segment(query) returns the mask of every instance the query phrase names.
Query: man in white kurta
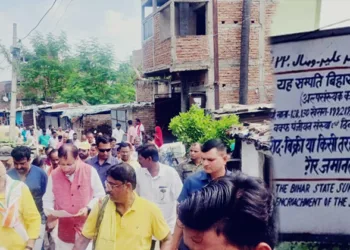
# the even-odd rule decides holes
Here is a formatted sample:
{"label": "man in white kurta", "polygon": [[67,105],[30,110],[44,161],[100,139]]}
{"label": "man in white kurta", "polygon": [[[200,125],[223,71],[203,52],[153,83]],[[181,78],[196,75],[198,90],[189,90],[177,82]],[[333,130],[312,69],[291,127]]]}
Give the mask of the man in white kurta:
{"label": "man in white kurta", "polygon": [[56,239],[56,249],[61,250],[71,250],[74,246],[75,240],[79,235],[89,212],[96,203],[98,199],[105,196],[105,192],[97,172],[94,168],[80,160],[78,156],[78,149],[73,145],[69,144],[65,144],[58,150],[59,160],[59,167],[53,171],[49,177],[46,192],[43,198],[44,211],[48,217],[48,222],[57,219],[52,215],[57,215],[57,211],[64,211],[69,214],[74,215],[67,218],[58,218],[58,236]]}

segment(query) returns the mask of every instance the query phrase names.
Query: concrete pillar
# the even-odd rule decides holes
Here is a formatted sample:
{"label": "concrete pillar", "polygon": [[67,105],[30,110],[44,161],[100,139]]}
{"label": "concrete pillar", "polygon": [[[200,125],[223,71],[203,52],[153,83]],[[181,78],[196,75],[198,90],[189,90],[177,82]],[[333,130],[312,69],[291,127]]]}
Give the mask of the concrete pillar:
{"label": "concrete pillar", "polygon": [[207,109],[214,110],[215,108],[215,102],[214,81],[214,40],[213,38],[215,34],[213,34],[213,1],[209,1],[207,4],[207,8],[206,15],[207,23],[206,27],[208,36],[208,40],[209,52],[210,63],[208,71],[208,82],[206,90],[206,94],[207,98],[206,107]]}
{"label": "concrete pillar", "polygon": [[157,0],[152,0],[153,12],[154,14],[157,10]]}
{"label": "concrete pillar", "polygon": [[144,40],[144,28],[145,12],[145,8],[142,4],[141,11],[141,16],[142,14],[141,23],[141,37],[143,43]]}
{"label": "concrete pillar", "polygon": [[186,76],[181,75],[181,112],[187,112],[189,107],[188,108],[189,100],[189,87],[188,83],[187,78]]}
{"label": "concrete pillar", "polygon": [[170,25],[171,43],[171,61],[172,59],[171,65],[174,66],[175,66],[176,62],[176,30],[175,25],[176,21],[175,12],[175,3],[173,0],[169,0],[171,1],[170,6]]}

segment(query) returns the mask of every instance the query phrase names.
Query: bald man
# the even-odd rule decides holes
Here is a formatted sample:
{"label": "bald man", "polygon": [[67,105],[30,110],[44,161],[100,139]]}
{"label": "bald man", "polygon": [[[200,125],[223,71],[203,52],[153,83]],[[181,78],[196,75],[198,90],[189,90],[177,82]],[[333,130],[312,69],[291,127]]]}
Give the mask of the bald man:
{"label": "bald man", "polygon": [[58,249],[69,250],[73,249],[76,237],[81,231],[88,214],[91,209],[100,198],[105,196],[105,192],[97,171],[91,166],[80,160],[78,148],[72,144],[64,144],[58,149],[59,167],[55,169],[49,177],[46,193],[43,198],[45,212],[48,217],[48,221],[50,222],[56,219],[53,215],[55,210],[63,210],[75,216],[66,218],[58,218],[58,235],[57,245]]}

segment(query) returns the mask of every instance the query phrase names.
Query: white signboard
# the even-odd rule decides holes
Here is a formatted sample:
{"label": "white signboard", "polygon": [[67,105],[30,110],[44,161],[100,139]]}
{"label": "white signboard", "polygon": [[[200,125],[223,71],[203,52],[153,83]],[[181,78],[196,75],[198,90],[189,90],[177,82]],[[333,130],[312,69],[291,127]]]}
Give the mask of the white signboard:
{"label": "white signboard", "polygon": [[271,150],[274,156],[275,173],[274,174],[281,233],[340,234],[350,234],[350,109],[350,35],[339,36],[276,44],[272,45],[276,92],[275,97],[276,112],[274,116],[273,137]]}

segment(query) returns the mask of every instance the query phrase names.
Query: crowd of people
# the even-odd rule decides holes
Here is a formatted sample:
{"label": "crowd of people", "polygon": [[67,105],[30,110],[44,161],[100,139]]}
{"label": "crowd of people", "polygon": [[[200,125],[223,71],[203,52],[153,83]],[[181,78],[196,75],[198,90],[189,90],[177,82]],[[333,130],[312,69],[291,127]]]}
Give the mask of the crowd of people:
{"label": "crowd of people", "polygon": [[276,243],[276,230],[272,195],[261,180],[246,176],[238,172],[233,173],[226,168],[228,157],[226,146],[218,139],[209,140],[204,144],[195,143],[190,147],[189,159],[174,168],[160,162],[159,149],[163,143],[160,127],[156,128],[153,137],[146,136],[144,127],[138,118],[135,126],[130,122],[126,134],[118,123],[111,136],[89,133],[78,138],[72,130],[64,131],[60,128],[43,130],[37,142],[46,146],[45,154],[47,158],[32,156],[30,148],[26,146],[18,146],[12,150],[13,168],[7,169],[0,163],[0,249],[14,250],[25,249],[33,250],[50,249],[101,249],[150,250],[159,245],[161,249],[170,250],[199,249],[203,250],[226,249],[230,250],[243,249],[270,250],[274,248]]}

